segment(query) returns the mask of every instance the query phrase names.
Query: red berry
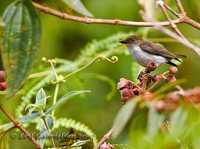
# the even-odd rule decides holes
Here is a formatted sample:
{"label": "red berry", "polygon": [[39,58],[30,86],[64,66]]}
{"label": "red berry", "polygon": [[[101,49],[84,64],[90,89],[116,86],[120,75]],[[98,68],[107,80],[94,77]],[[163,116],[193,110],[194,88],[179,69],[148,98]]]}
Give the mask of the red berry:
{"label": "red berry", "polygon": [[123,103],[127,102],[128,100],[135,96],[135,95],[131,90],[127,88],[122,88],[124,89],[120,90],[121,95],[121,99]]}
{"label": "red berry", "polygon": [[155,82],[156,82],[162,79],[162,76],[160,75],[155,75],[152,77],[152,81]]}
{"label": "red berry", "polygon": [[161,111],[165,110],[166,106],[165,102],[163,101],[158,101],[156,104],[156,110]]}
{"label": "red berry", "polygon": [[0,71],[0,82],[5,82],[6,78],[6,74],[5,71]]}
{"label": "red berry", "polygon": [[7,87],[6,82],[0,82],[0,91],[2,91],[6,90]]}
{"label": "red berry", "polygon": [[150,72],[155,70],[157,67],[157,65],[153,62],[149,62],[146,67],[149,72],[150,70]]}
{"label": "red berry", "polygon": [[175,76],[174,76],[170,74],[169,74],[166,79],[167,82],[175,82],[176,80]]}
{"label": "red berry", "polygon": [[178,72],[178,68],[174,66],[173,66],[168,69],[171,74],[176,74]]}

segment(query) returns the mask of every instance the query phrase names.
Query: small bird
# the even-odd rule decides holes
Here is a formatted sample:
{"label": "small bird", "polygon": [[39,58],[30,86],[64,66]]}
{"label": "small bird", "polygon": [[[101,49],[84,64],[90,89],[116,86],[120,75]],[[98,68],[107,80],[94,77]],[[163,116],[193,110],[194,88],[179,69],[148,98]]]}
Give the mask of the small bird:
{"label": "small bird", "polygon": [[125,44],[128,48],[129,52],[134,59],[141,65],[145,67],[146,67],[148,63],[153,62],[155,63],[158,68],[161,65],[166,63],[174,66],[178,66],[170,60],[175,59],[179,61],[181,61],[177,58],[180,57],[186,58],[186,56],[181,54],[174,54],[170,52],[165,48],[162,46],[152,42],[148,41],[145,40],[137,36],[129,36],[124,40],[120,41],[120,43]]}

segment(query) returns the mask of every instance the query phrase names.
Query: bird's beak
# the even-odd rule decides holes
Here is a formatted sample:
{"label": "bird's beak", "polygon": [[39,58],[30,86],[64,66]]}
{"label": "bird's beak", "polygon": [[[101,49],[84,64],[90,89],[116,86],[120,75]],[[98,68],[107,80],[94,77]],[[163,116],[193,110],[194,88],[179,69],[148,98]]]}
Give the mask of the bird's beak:
{"label": "bird's beak", "polygon": [[127,44],[127,41],[125,40],[121,40],[120,43],[125,44]]}

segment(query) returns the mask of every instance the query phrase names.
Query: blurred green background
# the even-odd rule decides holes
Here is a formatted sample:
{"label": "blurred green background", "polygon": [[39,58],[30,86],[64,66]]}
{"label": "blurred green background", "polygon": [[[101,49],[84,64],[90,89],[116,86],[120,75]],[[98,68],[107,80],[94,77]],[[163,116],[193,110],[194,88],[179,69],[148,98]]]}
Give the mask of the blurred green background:
{"label": "blurred green background", "polygon": [[[41,62],[41,57],[53,58],[57,57],[72,60],[74,60],[81,50],[86,44],[94,39],[98,40],[119,32],[125,32],[136,31],[139,27],[131,27],[112,25],[106,25],[86,24],[63,20],[38,11],[41,19],[42,27],[42,36],[41,47],[38,54],[38,58],[35,65],[36,68]],[[109,130],[112,124],[114,118],[117,112],[121,108],[120,94],[117,92],[111,101],[106,100],[106,95],[110,90],[110,86],[106,83],[92,78],[82,77],[81,80],[84,84],[84,89],[88,89],[93,92],[88,95],[79,97],[66,103],[56,110],[56,117],[69,117],[86,124],[96,133],[98,138],[101,138],[105,132]],[[136,0],[124,0],[123,2],[114,0],[82,0],[88,10],[97,18],[106,18],[127,20],[136,21],[142,21],[138,11],[142,8],[138,4]],[[175,42],[171,42],[169,43],[162,43],[166,48],[175,53],[181,53],[187,55],[188,57],[180,67],[179,65],[179,72],[177,76],[178,79],[182,78],[186,79],[186,83],[182,85],[185,89],[194,87],[200,85],[200,58],[193,52],[179,43]],[[83,71],[86,72],[93,72],[105,75],[113,79],[117,83],[121,76],[131,80],[131,66],[132,58],[129,56],[121,55],[118,62],[116,64],[112,64],[106,61],[97,62]],[[187,1],[188,0],[183,0],[187,14],[197,21],[200,21],[200,4],[199,0]],[[184,24],[178,25],[185,36],[200,46],[200,31]],[[21,99],[11,100],[6,100],[4,95],[0,95],[1,101],[10,112],[14,113],[17,106]],[[62,85],[61,94],[65,93],[69,90],[78,89],[73,77],[68,79],[64,85]],[[13,148],[18,148],[31,146],[28,142],[11,140],[10,147]],[[122,131],[124,132],[113,142],[123,143],[127,143],[127,130]],[[151,38],[156,38],[167,37],[158,31],[154,31],[152,30],[148,36]],[[0,14],[2,14],[7,5],[12,1],[10,0],[0,0]],[[40,2],[55,8],[55,4],[50,1],[37,1]],[[4,123],[10,121],[1,113],[0,123]],[[163,66],[157,71],[164,72],[169,66]],[[46,88],[49,94],[54,90]],[[174,1],[169,1],[169,2],[174,7]]]}

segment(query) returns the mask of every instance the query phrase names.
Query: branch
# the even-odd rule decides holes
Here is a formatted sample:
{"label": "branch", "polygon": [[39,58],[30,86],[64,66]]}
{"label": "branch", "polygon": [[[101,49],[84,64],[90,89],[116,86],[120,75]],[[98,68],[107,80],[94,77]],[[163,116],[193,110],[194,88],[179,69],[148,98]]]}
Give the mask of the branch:
{"label": "branch", "polygon": [[109,139],[113,131],[113,128],[111,128],[109,132],[104,135],[103,137],[99,142],[93,149],[99,149],[102,144]]}
{"label": "branch", "polygon": [[[33,1],[33,5],[39,10],[45,13],[47,13],[54,16],[58,17],[62,19],[74,21],[89,24],[106,24],[115,25],[132,26],[149,27],[155,26],[154,25],[155,23],[159,23],[157,24],[164,26],[168,26],[171,24],[167,21],[161,22],[137,22],[127,21],[115,19],[100,19],[84,17],[76,16],[61,12],[46,6],[44,6],[38,3],[34,2]],[[175,19],[177,20],[172,20],[173,23],[177,24],[183,22],[179,19]]]}
{"label": "branch", "polygon": [[22,131],[28,138],[36,147],[37,149],[41,149],[41,147],[30,133],[16,120],[4,107],[0,104],[0,108],[3,113],[14,123],[15,127],[16,127]]}

